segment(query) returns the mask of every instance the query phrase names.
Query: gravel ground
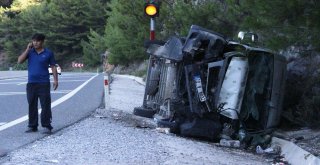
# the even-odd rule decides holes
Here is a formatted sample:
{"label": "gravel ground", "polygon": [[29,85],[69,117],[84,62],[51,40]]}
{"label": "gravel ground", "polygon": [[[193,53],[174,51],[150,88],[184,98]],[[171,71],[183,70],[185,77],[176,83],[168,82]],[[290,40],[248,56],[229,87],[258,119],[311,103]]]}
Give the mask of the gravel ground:
{"label": "gravel ground", "polygon": [[126,77],[120,76],[116,76],[112,86],[110,102],[112,103],[110,110],[99,109],[90,117],[76,124],[12,152],[0,160],[0,164],[7,165],[29,165],[39,164],[43,165],[60,164],[76,165],[81,164],[242,164],[246,165],[253,164],[270,164],[261,156],[235,149],[219,147],[215,144],[176,136],[172,134],[159,133],[156,129],[145,128],[150,126],[147,119],[139,123],[132,116],[132,111],[134,107],[141,106],[144,87]]}
{"label": "gravel ground", "polygon": [[238,150],[219,147],[209,143],[182,138],[169,134],[169,135],[157,132],[155,129],[141,129],[125,121],[119,120],[117,118],[103,117],[98,113],[95,115],[57,133],[35,142],[25,147],[11,153],[0,162],[4,165],[17,165],[15,164],[27,165],[42,164],[40,165],[55,164],[147,164],[267,164],[266,160],[260,156]]}

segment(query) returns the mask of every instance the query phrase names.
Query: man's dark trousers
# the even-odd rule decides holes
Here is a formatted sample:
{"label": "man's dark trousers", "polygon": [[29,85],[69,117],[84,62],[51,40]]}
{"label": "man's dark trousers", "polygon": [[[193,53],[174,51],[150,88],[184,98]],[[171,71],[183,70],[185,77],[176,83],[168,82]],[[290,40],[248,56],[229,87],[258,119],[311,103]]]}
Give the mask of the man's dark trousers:
{"label": "man's dark trousers", "polygon": [[37,128],[38,124],[38,99],[40,99],[41,109],[42,107],[41,118],[41,123],[42,127],[46,127],[50,129],[52,129],[51,123],[52,119],[51,104],[50,87],[50,83],[49,82],[47,83],[28,83],[27,86],[27,98],[29,105],[29,122],[28,127],[33,128]]}

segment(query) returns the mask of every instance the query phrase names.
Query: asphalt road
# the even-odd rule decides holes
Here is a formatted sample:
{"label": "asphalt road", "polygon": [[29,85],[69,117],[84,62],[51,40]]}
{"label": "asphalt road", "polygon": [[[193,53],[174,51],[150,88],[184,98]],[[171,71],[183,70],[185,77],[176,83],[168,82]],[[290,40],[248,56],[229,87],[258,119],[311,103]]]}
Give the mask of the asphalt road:
{"label": "asphalt road", "polygon": [[[82,119],[89,115],[97,108],[101,105],[103,94],[103,76],[95,73],[63,73],[59,78],[59,88],[55,91],[51,91],[53,120],[51,125],[54,127],[53,132],[57,131]],[[41,134],[42,128],[39,127],[39,132],[33,133],[27,133],[23,132],[27,129],[27,122],[28,106],[26,96],[26,87],[27,77],[19,75],[17,77],[10,75],[16,78],[6,79],[0,79],[0,156],[46,136],[47,135]],[[39,105],[39,109],[41,109],[40,104]],[[40,126],[40,120],[38,125]]]}

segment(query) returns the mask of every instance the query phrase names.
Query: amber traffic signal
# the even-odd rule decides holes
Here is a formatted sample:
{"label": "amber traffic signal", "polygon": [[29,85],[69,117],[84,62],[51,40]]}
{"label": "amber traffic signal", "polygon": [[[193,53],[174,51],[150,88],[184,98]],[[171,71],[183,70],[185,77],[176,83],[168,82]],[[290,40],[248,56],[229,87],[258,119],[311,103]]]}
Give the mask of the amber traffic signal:
{"label": "amber traffic signal", "polygon": [[145,15],[149,16],[150,17],[158,17],[159,15],[159,5],[155,3],[151,2],[149,2],[145,4],[144,11]]}

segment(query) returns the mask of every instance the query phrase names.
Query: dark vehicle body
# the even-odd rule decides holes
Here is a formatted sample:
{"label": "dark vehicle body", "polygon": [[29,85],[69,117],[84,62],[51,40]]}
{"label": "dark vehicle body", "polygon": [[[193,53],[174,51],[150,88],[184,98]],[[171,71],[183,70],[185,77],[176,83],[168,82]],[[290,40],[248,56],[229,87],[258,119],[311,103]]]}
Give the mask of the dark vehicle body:
{"label": "dark vehicle body", "polygon": [[150,44],[147,49],[147,52],[150,56],[144,101],[143,106],[135,108],[134,114],[147,117],[156,117],[159,126],[170,127],[172,132],[186,136],[201,137],[212,139],[220,139],[224,137],[243,140],[245,138],[240,136],[240,132],[244,132],[247,138],[249,134],[264,133],[269,133],[276,127],[279,122],[281,113],[286,73],[286,61],[284,57],[276,54],[267,49],[250,46],[241,42],[229,41],[221,34],[193,25],[190,30],[187,38],[173,37],[163,44]]}

